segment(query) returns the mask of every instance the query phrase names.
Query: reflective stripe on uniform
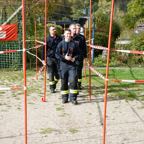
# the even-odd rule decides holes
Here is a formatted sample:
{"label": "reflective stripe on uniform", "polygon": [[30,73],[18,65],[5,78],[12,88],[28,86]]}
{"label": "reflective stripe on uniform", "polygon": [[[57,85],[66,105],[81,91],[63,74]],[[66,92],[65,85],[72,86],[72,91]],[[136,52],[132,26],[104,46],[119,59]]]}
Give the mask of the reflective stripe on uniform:
{"label": "reflective stripe on uniform", "polygon": [[55,83],[55,81],[50,81],[49,83],[50,85],[54,85]]}
{"label": "reflective stripe on uniform", "polygon": [[67,90],[63,90],[65,91],[61,91],[61,93],[62,95],[67,94],[70,92]]}
{"label": "reflective stripe on uniform", "polygon": [[78,82],[82,82],[82,79],[78,79]]}
{"label": "reflective stripe on uniform", "polygon": [[78,92],[78,90],[76,90],[70,89],[70,93],[75,94],[79,93]]}

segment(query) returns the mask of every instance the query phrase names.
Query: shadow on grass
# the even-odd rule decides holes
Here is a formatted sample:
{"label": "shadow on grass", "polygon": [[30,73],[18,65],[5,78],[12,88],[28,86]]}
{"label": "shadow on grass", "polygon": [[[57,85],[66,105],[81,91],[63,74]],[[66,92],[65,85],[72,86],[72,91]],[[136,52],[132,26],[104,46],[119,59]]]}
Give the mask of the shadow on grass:
{"label": "shadow on grass", "polygon": [[[139,99],[144,100],[143,97],[144,93],[143,95],[142,93],[144,86],[141,84],[137,85],[133,83],[121,83],[117,84],[112,84],[108,86],[108,99],[106,100],[110,101],[115,100],[120,100],[124,99],[129,100]],[[96,101],[98,101],[103,102],[104,92],[105,90],[104,85],[98,86],[93,86],[95,85],[91,86],[92,90],[92,94],[94,98],[95,96]],[[86,84],[83,88],[83,90],[81,92],[81,98],[82,96],[84,97],[88,96],[88,87]]]}

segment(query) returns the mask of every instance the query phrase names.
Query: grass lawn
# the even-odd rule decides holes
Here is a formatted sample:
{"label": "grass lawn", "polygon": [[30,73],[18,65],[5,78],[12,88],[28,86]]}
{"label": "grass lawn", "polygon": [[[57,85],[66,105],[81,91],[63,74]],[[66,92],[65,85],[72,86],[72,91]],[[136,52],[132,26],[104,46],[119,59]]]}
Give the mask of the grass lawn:
{"label": "grass lawn", "polygon": [[[16,86],[19,88],[16,90],[12,90],[12,96],[16,97],[18,95],[23,95],[23,71],[19,71],[5,70],[0,70],[0,76],[1,74],[0,83],[0,89],[1,87],[8,88],[12,88]],[[43,89],[42,88],[43,84],[43,80],[41,79],[37,81],[35,80],[35,76],[36,74],[34,70],[27,70],[27,90],[28,96],[33,93],[35,92],[39,95],[43,93]],[[0,94],[5,94],[6,91],[0,91]]]}
{"label": "grass lawn", "polygon": [[[144,84],[126,83],[115,83],[111,81],[109,81],[108,86],[108,96],[112,98],[123,98],[131,100],[136,99],[140,100],[144,100]],[[110,69],[109,70],[109,79],[126,80],[144,80],[144,69],[142,68],[112,68]],[[92,92],[94,96],[103,95],[104,95],[104,80],[97,76],[92,72]],[[94,68],[96,70],[102,74],[105,78],[105,69]],[[84,77],[83,83],[86,84],[88,83],[88,72],[87,70],[87,75],[86,80]]]}
{"label": "grass lawn", "polygon": [[[108,86],[108,97],[113,98],[134,100],[132,99],[143,100],[144,100],[144,84],[126,83],[115,83],[111,81],[109,81]],[[144,75],[143,68],[115,68],[109,70],[109,79],[113,79],[132,80],[142,80],[144,79]],[[1,79],[0,80],[0,87],[9,87],[14,85],[18,85],[23,86],[23,71],[16,71],[0,70]],[[42,90],[43,83],[43,79],[39,80],[39,82],[33,81],[32,78],[33,77],[34,79],[35,75],[35,71],[33,70],[28,70],[27,73],[27,80],[28,90],[28,94],[30,94],[34,92],[38,93],[40,96],[42,92],[43,94],[43,88]],[[92,72],[92,94],[97,97],[98,96],[103,96],[104,94],[104,80],[103,80],[97,76]],[[88,72],[87,70],[87,75],[84,79],[83,77],[83,86],[85,87],[83,91],[87,96],[88,94],[88,88],[87,90],[88,84]],[[96,70],[105,76],[105,69],[99,69],[97,68]],[[23,90],[22,89],[18,91],[13,93],[13,95],[20,94],[18,93],[23,94]],[[4,92],[4,91],[0,91],[1,94],[6,92]]]}

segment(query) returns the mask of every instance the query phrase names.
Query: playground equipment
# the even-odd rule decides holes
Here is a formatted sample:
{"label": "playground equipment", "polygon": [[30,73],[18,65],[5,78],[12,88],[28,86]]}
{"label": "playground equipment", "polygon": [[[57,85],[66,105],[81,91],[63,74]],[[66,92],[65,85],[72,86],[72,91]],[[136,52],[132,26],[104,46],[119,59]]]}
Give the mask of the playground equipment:
{"label": "playground equipment", "polygon": [[[105,78],[102,74],[95,70],[91,64],[90,59],[92,57],[89,57],[89,64],[88,62],[89,70],[90,70],[92,71],[97,75],[104,80],[105,84],[104,102],[104,106],[103,119],[103,140],[102,138],[103,144],[107,143],[106,142],[106,126],[107,118],[106,120],[107,108],[107,104],[108,88],[108,82],[110,81],[109,76],[109,70],[110,56],[110,52],[112,51],[128,53],[135,54],[142,54],[143,56],[144,52],[144,51],[136,51],[124,50],[120,50],[112,49],[111,51],[111,44],[112,32],[112,28],[114,12],[114,2],[116,1],[112,0],[111,5],[110,23],[109,30],[109,31],[108,48],[103,48],[105,47],[90,45],[89,43],[89,53],[91,53],[91,48],[99,49],[103,49],[107,51],[107,59],[106,70],[106,74]],[[144,80],[110,80],[114,82],[118,82],[121,83],[119,82],[135,83],[144,83]],[[89,88],[91,87],[91,80],[89,80]],[[91,78],[90,74],[91,75],[90,71],[89,72],[89,79],[91,79]],[[91,100],[91,92],[89,92],[89,96]],[[91,39],[91,37],[89,34],[89,39]],[[91,89],[88,90],[92,91],[91,90]],[[90,7],[91,9],[91,6]],[[91,28],[90,29],[91,31]]]}
{"label": "playground equipment", "polygon": [[[12,55],[17,54],[19,53],[21,57],[19,58],[21,59],[16,59],[16,62],[20,62],[22,67],[23,64],[23,72],[24,82],[23,86],[24,94],[24,143],[26,144],[28,143],[27,132],[27,94],[27,86],[26,65],[27,67],[26,58],[26,53],[27,53],[36,57],[36,59],[41,60],[37,55],[37,53],[35,55],[28,50],[35,49],[36,49],[36,53],[37,51],[37,49],[43,47],[41,46],[45,45],[45,53],[46,51],[46,38],[47,32],[46,28],[47,18],[47,12],[48,0],[45,0],[45,18],[44,22],[45,24],[44,29],[45,29],[44,33],[45,41],[43,44],[35,38],[35,42],[36,46],[30,47],[27,43],[26,36],[26,2],[27,1],[23,0],[21,2],[22,5],[17,9],[16,10],[6,21],[2,23],[2,26],[4,26],[8,23],[12,21],[17,15],[18,14],[20,18],[23,18],[17,22],[19,22],[19,23],[18,27],[22,27],[20,28],[22,29],[18,28],[18,29],[20,34],[19,35],[18,33],[19,37],[18,41],[1,43],[1,46],[3,46],[0,50],[0,59],[1,64],[5,64],[7,62],[5,61],[4,61],[7,55],[9,56]],[[44,95],[42,99],[44,103],[46,100],[46,66],[44,66]],[[9,65],[2,65],[1,68],[10,68],[11,65],[13,66],[14,65],[13,61],[15,61],[12,59],[8,59],[7,61],[9,62],[13,62]],[[0,90],[11,90],[18,89],[18,85],[17,87],[5,88],[6,87],[0,88]],[[5,46],[9,43],[12,44],[8,46],[8,48]],[[46,52],[45,54],[45,62],[46,60]],[[15,47],[14,48],[14,44],[16,45]],[[19,46],[18,48],[16,46],[18,46]],[[41,44],[36,44],[39,43]],[[21,11],[21,15],[20,13]],[[29,46],[29,48],[27,47]],[[3,43],[5,44],[2,44]]]}
{"label": "playground equipment", "polygon": [[[17,53],[8,53],[4,55],[0,55],[0,68],[4,68],[2,69],[8,68],[21,69],[22,65],[22,53],[20,51],[22,48],[22,31],[21,20],[21,16],[20,11],[21,13],[22,6],[21,6],[15,11],[13,12],[12,10],[12,15],[9,16],[8,12],[6,12],[10,9],[9,5],[6,6],[4,5],[1,12],[2,14],[0,21],[1,25],[1,27],[5,26],[7,24],[11,24],[11,23],[15,24],[17,28],[16,28],[18,31],[18,38],[16,40],[12,41],[1,41],[0,39],[0,51],[6,51],[10,50],[12,52],[11,50],[18,50]],[[9,17],[9,18],[6,17],[10,16]]]}
{"label": "playground equipment", "polygon": [[[104,80],[105,84],[104,103],[104,109],[103,120],[104,118],[103,125],[103,140],[102,138],[103,144],[107,143],[106,142],[106,123],[107,105],[108,85],[108,83],[110,80],[114,82],[121,82],[140,83],[144,83],[144,80],[118,80],[112,79],[114,80],[109,79],[109,70],[110,52],[112,51],[129,53],[136,54],[144,54],[144,51],[137,51],[121,50],[111,49],[111,44],[112,28],[112,24],[114,12],[114,0],[112,0],[111,9],[110,24],[109,31],[108,48],[103,47],[99,46],[95,46],[91,44],[92,30],[92,0],[90,0],[90,16],[89,20],[90,24],[89,29],[89,50],[88,54],[89,61],[88,59],[89,75],[89,87],[88,87],[90,102],[91,100],[91,72],[93,72],[97,75]],[[26,37],[26,19],[25,12],[26,14],[25,4],[25,0],[22,0],[22,6],[21,6],[18,8],[16,13],[11,16],[12,17],[18,12],[22,9],[22,38],[23,49],[12,49],[3,51],[0,51],[0,55],[2,54],[15,53],[19,52],[23,52],[23,71],[24,83],[23,87],[24,91],[24,138],[24,143],[26,144],[28,143],[27,132],[27,83],[26,78],[27,80],[26,71],[26,64],[27,66],[26,59],[26,53],[31,54],[28,50],[27,48]],[[93,66],[92,67],[91,56],[91,48],[106,50],[107,52],[107,57],[106,72],[106,76],[103,76],[102,74],[95,70]],[[37,64],[37,60],[38,58],[37,53],[37,49],[44,45],[45,49],[45,64],[46,62],[46,40],[47,32],[46,28],[47,20],[47,12],[48,0],[45,0],[45,10],[44,29],[44,42],[41,41],[37,39],[37,34],[36,21],[35,24],[35,47],[32,48],[36,49],[36,71],[38,71]],[[46,102],[46,65],[44,65],[44,96],[42,97],[42,101],[45,102]],[[36,78],[38,78],[37,75],[36,73]],[[4,89],[7,90],[11,90],[9,89]]]}

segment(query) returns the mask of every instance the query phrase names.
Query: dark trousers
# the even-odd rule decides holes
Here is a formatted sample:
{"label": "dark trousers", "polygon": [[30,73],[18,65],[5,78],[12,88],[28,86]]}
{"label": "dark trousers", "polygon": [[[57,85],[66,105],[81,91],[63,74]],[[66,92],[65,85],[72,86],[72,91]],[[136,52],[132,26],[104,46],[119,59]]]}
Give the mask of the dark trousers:
{"label": "dark trousers", "polygon": [[78,66],[77,67],[77,78],[78,84],[78,88],[81,87],[82,77],[82,73],[83,65],[83,61],[80,61]]}
{"label": "dark trousers", "polygon": [[47,71],[49,78],[50,89],[55,89],[56,87],[56,82],[57,82],[59,78],[58,67],[57,60],[55,58],[51,58],[47,57]]}
{"label": "dark trousers", "polygon": [[78,94],[77,87],[77,73],[76,66],[70,65],[67,64],[62,62],[60,65],[61,73],[61,90],[62,98],[66,100],[68,100],[68,97],[70,97],[70,101],[78,99],[77,98],[77,92]]}

